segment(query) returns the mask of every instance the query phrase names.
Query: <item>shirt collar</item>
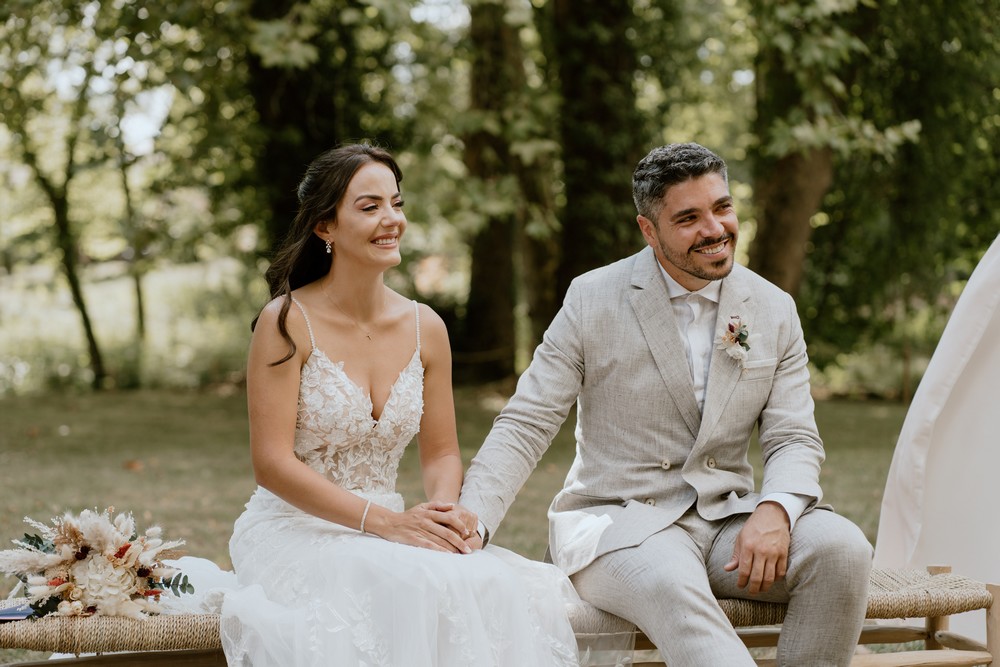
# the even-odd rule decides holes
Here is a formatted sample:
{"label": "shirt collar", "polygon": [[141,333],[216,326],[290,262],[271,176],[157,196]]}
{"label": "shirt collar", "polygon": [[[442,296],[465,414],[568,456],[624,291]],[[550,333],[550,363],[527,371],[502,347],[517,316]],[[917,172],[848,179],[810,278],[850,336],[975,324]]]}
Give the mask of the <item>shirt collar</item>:
{"label": "shirt collar", "polygon": [[718,304],[720,300],[722,281],[718,280],[711,281],[704,287],[696,291],[691,291],[681,285],[667,273],[661,264],[657,261],[657,265],[666,282],[668,292],[668,296],[672,299],[693,294],[700,296],[714,303]]}

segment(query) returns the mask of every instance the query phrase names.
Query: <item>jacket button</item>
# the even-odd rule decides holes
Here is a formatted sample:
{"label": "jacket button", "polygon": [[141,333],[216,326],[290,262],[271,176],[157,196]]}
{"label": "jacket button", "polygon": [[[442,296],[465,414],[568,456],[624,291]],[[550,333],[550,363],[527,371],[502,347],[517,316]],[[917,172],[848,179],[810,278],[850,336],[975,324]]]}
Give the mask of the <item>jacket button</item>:
{"label": "jacket button", "polygon": [[648,505],[653,506],[657,503],[656,502],[654,498],[648,498],[643,502]]}
{"label": "jacket button", "polygon": [[671,463],[667,460],[663,460],[661,463],[661,468],[665,470],[669,470],[671,467]]}
{"label": "jacket button", "polygon": [[713,457],[709,457],[707,461],[707,466],[712,469],[716,468],[716,461]]}

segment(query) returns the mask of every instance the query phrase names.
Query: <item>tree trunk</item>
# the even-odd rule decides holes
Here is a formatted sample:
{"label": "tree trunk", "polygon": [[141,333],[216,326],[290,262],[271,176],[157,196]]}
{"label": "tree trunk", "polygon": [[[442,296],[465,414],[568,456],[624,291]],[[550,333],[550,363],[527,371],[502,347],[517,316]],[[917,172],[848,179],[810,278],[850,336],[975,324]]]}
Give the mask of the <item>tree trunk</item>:
{"label": "tree trunk", "polygon": [[[349,138],[354,139],[362,136],[360,119],[363,96],[360,81],[365,69],[355,62],[357,30],[355,26],[342,26],[339,21],[340,9],[335,9],[320,23],[315,45],[320,53],[318,62],[308,68],[265,67],[258,55],[250,53],[248,57],[249,87],[254,100],[264,138],[262,151],[256,163],[256,188],[262,195],[267,210],[265,223],[269,246],[274,250],[283,240],[298,210],[296,189],[309,163],[321,152]],[[274,20],[285,16],[297,4],[296,0],[252,0],[251,15],[256,20]]]}
{"label": "tree trunk", "polygon": [[633,85],[637,64],[635,48],[628,37],[635,20],[630,3],[601,0],[553,0],[555,53],[558,58],[558,74],[561,92],[560,131],[563,154],[566,205],[561,216],[561,241],[562,255],[558,272],[556,298],[560,301],[571,280],[579,274],[630,254],[643,246],[631,193],[631,173],[644,152],[643,122],[635,107],[636,97]]}
{"label": "tree trunk", "polygon": [[[456,376],[464,380],[489,381],[513,376],[516,345],[514,271],[513,254],[515,234],[515,212],[513,208],[506,212],[484,213],[484,224],[471,243],[472,260],[469,293],[460,350],[455,352]],[[509,175],[512,161],[508,144],[503,132],[503,115],[510,93],[513,78],[508,46],[516,37],[504,19],[505,7],[502,1],[495,3],[478,3],[471,7],[470,41],[472,45],[471,64],[471,95],[470,112],[484,119],[466,138],[464,159],[470,175],[484,183],[489,198],[500,180]]]}
{"label": "tree trunk", "polygon": [[96,390],[103,389],[106,377],[106,372],[102,353],[93,328],[79,278],[77,264],[77,255],[78,251],[68,214],[68,200],[65,192],[48,192],[53,209],[55,222],[56,242],[62,254],[62,267],[69,285],[73,302],[79,313],[87,344],[91,368],[93,375],[91,386]]}
{"label": "tree trunk", "polygon": [[[750,268],[795,297],[799,290],[812,229],[809,221],[818,210],[833,178],[833,153],[829,147],[794,148],[779,155],[774,155],[771,145],[774,124],[801,112],[809,116],[814,113],[805,101],[805,94],[794,73],[787,69],[782,52],[773,43],[761,47],[755,59],[756,118],[754,124],[759,143],[753,166],[754,192],[757,216],[757,230],[750,253]],[[755,5],[758,20],[762,21],[767,13],[773,11],[772,6]]]}
{"label": "tree trunk", "polygon": [[460,349],[454,353],[456,379],[477,382],[505,379],[514,375],[515,341],[515,313],[514,272],[512,256],[514,224],[512,218],[499,216],[492,218],[472,243],[472,267],[464,330]]}
{"label": "tree trunk", "polygon": [[[549,182],[551,171],[541,165],[524,165],[519,162],[515,166],[526,206],[517,230],[516,247],[516,268],[521,295],[519,302],[523,302],[527,310],[528,324],[526,336],[521,348],[529,355],[540,342],[559,305],[556,299],[556,278],[560,256],[559,239],[554,197]],[[529,225],[543,227],[536,232],[529,229]]]}
{"label": "tree trunk", "polygon": [[770,170],[756,177],[754,189],[758,212],[757,228],[750,254],[750,268],[795,297],[798,293],[812,229],[810,219],[819,209],[823,199],[832,182],[833,172],[833,158],[831,149],[815,149],[805,153],[793,153],[770,163]]}
{"label": "tree trunk", "polygon": [[121,177],[125,207],[122,229],[127,245],[127,252],[131,254],[126,258],[129,274],[132,279],[135,297],[136,323],[135,338],[138,351],[137,363],[141,363],[142,347],[146,333],[145,312],[142,285],[142,272],[140,264],[144,250],[144,246],[137,225],[132,190],[128,182],[128,167],[130,163],[124,152],[124,145],[119,141],[119,172]]}

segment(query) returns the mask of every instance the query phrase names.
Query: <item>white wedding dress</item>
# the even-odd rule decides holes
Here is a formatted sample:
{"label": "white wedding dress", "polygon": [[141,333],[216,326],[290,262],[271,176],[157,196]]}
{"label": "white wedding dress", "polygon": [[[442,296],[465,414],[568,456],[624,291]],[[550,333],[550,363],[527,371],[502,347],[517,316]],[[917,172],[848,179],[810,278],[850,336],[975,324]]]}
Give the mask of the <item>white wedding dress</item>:
{"label": "white wedding dress", "polygon": [[[576,642],[566,614],[566,604],[579,599],[566,577],[554,566],[529,560],[494,546],[470,555],[444,553],[392,542],[307,514],[259,487],[235,524],[230,550],[239,585],[225,592],[222,610],[222,640],[228,664],[249,667],[335,666],[460,667],[476,666],[551,667],[577,664]],[[312,353],[302,369],[294,452],[302,461],[341,487],[388,509],[402,512],[405,501],[395,489],[398,464],[405,448],[417,432],[423,407],[423,381],[418,316],[415,354],[396,380],[379,420],[373,419],[371,399],[344,373],[343,362],[333,362],[316,346],[310,326]]]}

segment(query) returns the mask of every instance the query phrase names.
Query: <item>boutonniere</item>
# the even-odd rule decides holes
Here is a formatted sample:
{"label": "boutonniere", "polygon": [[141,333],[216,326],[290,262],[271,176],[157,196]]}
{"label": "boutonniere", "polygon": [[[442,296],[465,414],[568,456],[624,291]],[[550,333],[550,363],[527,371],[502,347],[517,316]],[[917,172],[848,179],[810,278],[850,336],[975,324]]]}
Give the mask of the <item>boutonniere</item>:
{"label": "boutonniere", "polygon": [[739,315],[732,315],[728,323],[722,327],[716,340],[717,349],[725,351],[730,357],[738,361],[741,367],[744,367],[750,349],[750,341],[757,336],[750,336],[749,328]]}

